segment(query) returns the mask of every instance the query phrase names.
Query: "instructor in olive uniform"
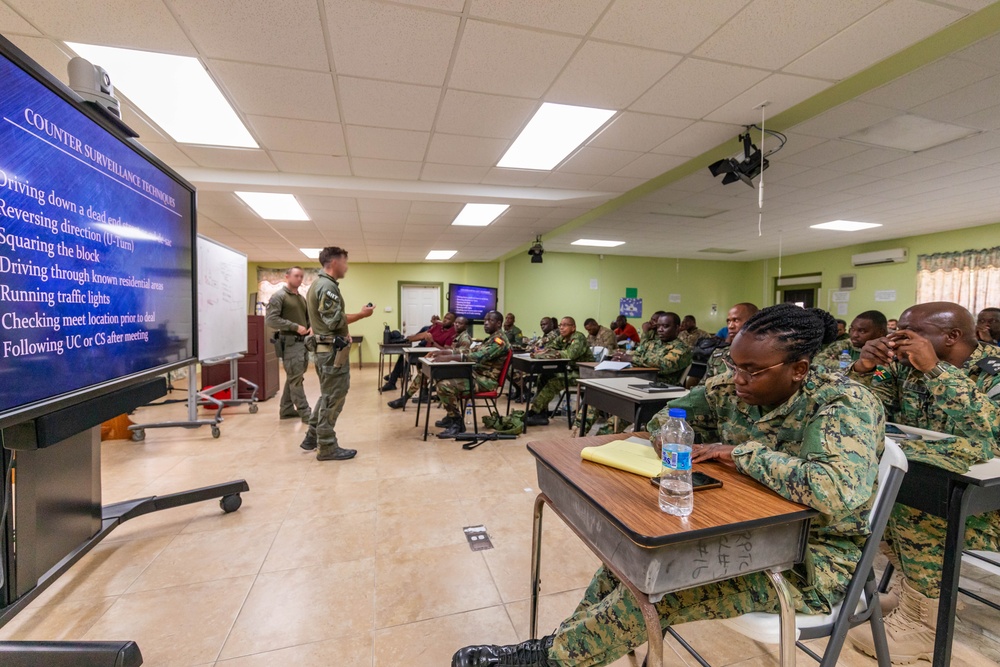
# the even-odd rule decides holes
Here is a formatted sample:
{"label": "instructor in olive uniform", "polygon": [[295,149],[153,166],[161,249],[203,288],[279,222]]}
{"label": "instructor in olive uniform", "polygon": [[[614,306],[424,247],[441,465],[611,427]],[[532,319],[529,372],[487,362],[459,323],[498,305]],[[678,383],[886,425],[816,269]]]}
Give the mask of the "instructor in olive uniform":
{"label": "instructor in olive uniform", "polygon": [[307,338],[307,347],[315,352],[317,369],[320,379],[321,396],[315,405],[309,423],[309,431],[300,446],[306,450],[318,449],[317,460],[343,460],[353,458],[357,450],[340,448],[335,431],[336,421],[343,408],[350,385],[349,364],[350,343],[349,324],[372,315],[374,307],[370,303],[357,313],[347,314],[338,281],[348,272],[348,251],[338,247],[324,247],[320,253],[319,260],[323,269],[308,291],[307,299],[309,319],[314,333]]}
{"label": "instructor in olive uniform", "polygon": [[303,379],[308,363],[308,353],[305,346],[305,336],[310,333],[307,303],[298,291],[303,281],[304,275],[302,268],[294,265],[285,271],[285,285],[272,296],[266,308],[266,324],[276,331],[278,353],[282,359],[286,377],[286,382],[281,396],[279,415],[280,419],[300,419],[307,424],[311,416],[311,411],[303,386]]}

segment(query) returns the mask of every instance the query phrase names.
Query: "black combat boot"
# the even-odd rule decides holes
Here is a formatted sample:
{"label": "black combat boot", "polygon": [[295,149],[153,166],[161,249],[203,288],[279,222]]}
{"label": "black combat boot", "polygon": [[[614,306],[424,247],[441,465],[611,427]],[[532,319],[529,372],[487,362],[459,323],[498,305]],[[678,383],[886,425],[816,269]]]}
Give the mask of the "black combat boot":
{"label": "black combat boot", "polygon": [[542,413],[537,413],[529,409],[525,416],[525,424],[529,426],[541,426],[549,424],[549,420],[547,415]]}
{"label": "black combat boot", "polygon": [[409,399],[409,397],[404,395],[387,403],[388,406],[393,409],[399,409],[405,407],[405,406]]}
{"label": "black combat boot", "polygon": [[303,450],[310,451],[317,449],[317,440],[315,435],[309,435],[308,432],[300,446]]}
{"label": "black combat boot", "polygon": [[447,438],[464,433],[466,430],[464,422],[461,417],[455,417],[450,425],[445,430],[438,434],[438,437]]}
{"label": "black combat boot", "polygon": [[357,454],[356,450],[337,447],[327,451],[319,452],[316,457],[318,461],[339,460],[347,460],[352,458]]}
{"label": "black combat boot", "polygon": [[553,642],[553,636],[549,635],[540,639],[529,640],[516,645],[503,646],[489,645],[465,647],[456,652],[452,659],[452,667],[551,667],[548,658],[548,651]]}
{"label": "black combat boot", "polygon": [[435,422],[435,426],[441,428],[445,428],[450,427],[455,420],[455,418],[450,415],[446,415],[445,417]]}

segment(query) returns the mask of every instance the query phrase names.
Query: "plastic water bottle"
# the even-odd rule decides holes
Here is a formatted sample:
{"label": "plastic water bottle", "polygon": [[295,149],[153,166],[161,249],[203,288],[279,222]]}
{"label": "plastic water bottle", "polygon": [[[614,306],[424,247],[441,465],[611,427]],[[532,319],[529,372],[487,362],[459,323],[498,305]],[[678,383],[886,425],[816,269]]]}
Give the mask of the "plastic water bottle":
{"label": "plastic water bottle", "polygon": [[844,349],[839,356],[839,364],[841,372],[847,374],[853,362],[849,350]]}
{"label": "plastic water bottle", "polygon": [[471,402],[467,402],[466,406],[464,423],[468,427],[472,427],[472,407]]}
{"label": "plastic water bottle", "polygon": [[694,431],[686,421],[686,413],[684,409],[670,408],[668,420],[661,425],[659,437],[662,444],[662,467],[660,477],[659,505],[662,511],[676,516],[686,517],[693,512],[694,499],[691,470],[691,456],[694,439]]}
{"label": "plastic water bottle", "polygon": [[631,339],[627,339],[625,343],[626,352],[630,354],[633,348],[633,342]]}

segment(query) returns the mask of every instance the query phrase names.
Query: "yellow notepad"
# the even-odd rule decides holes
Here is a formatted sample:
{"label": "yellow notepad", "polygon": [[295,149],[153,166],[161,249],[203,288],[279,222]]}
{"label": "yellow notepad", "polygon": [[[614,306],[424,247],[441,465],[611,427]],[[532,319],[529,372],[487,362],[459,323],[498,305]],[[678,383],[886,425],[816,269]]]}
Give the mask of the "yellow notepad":
{"label": "yellow notepad", "polygon": [[662,464],[653,448],[647,440],[633,437],[623,440],[615,441],[602,446],[582,448],[581,454],[583,459],[639,475],[651,478],[660,474]]}

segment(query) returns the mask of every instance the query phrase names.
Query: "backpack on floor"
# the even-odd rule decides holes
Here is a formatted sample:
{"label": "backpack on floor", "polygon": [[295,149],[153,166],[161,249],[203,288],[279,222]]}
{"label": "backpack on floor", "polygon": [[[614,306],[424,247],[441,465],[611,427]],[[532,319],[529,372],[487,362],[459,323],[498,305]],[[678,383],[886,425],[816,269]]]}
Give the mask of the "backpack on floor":
{"label": "backpack on floor", "polygon": [[497,433],[503,435],[518,435],[524,432],[524,410],[513,410],[510,415],[506,416],[495,414],[486,415],[482,417],[482,421],[485,428],[492,429]]}

